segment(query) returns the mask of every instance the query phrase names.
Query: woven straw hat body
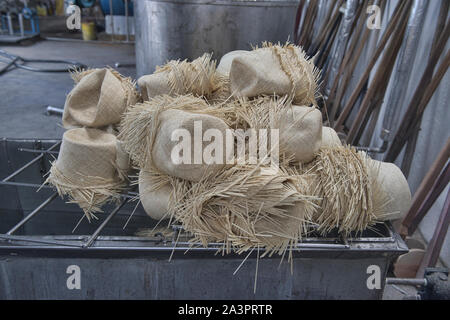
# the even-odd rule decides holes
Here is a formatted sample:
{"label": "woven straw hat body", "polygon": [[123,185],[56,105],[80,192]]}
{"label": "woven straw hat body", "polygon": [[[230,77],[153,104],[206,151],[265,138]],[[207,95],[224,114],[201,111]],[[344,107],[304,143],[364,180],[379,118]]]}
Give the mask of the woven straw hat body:
{"label": "woven straw hat body", "polygon": [[72,91],[68,94],[64,108],[63,119],[63,124],[65,128],[70,128],[83,126],[95,128],[99,128],[120,122],[121,116],[128,106],[136,103],[139,99],[133,85],[129,79],[123,78],[118,74],[112,70],[105,68],[101,69],[95,69],[86,71],[74,76],[74,79],[78,82]]}
{"label": "woven straw hat body", "polygon": [[141,170],[139,173],[139,177],[138,181],[139,185],[139,194],[140,200],[145,211],[152,219],[159,220],[169,218],[168,212],[173,190],[169,183],[165,183],[161,185],[155,184],[154,178],[149,172],[145,170]]}
{"label": "woven straw hat body", "polygon": [[59,156],[56,162],[57,169],[65,175],[74,178],[81,176],[79,175],[90,177],[98,177],[106,179],[113,180],[117,175],[115,163],[116,157],[116,136],[97,129],[83,128],[77,128],[66,131],[64,134]]}
{"label": "woven straw hat body", "polygon": [[[162,172],[169,175],[191,181],[199,181],[207,175],[214,174],[223,169],[226,163],[227,155],[226,151],[234,152],[234,150],[227,150],[225,138],[228,127],[223,120],[216,117],[204,114],[198,114],[177,110],[167,110],[162,112],[159,119],[160,123],[158,132],[155,139],[152,150],[152,161],[154,166]],[[200,152],[196,156],[196,151],[194,139],[198,138],[202,140],[203,134],[209,129],[217,130],[224,139],[219,147],[223,152],[223,156],[218,162],[209,164],[204,161],[203,154],[203,150],[212,142],[205,142],[201,141],[201,148],[196,150]],[[172,140],[172,134],[177,130],[186,130],[189,134],[190,138],[189,148],[191,152],[190,156],[186,162],[178,164],[173,162],[172,153],[175,147],[180,142]],[[201,124],[201,131],[198,137],[194,131],[196,122]],[[195,163],[195,158],[199,158],[201,163]]]}
{"label": "woven straw hat body", "polygon": [[259,48],[245,54],[235,57],[232,62],[229,75],[231,86],[231,92],[239,97],[254,97],[262,95],[291,95],[294,99],[294,103],[300,105],[316,105],[315,97],[317,88],[317,81],[319,77],[319,72],[311,61],[307,59],[306,55],[300,47],[289,45],[281,46],[264,43],[262,48]]}
{"label": "woven straw hat body", "polygon": [[153,97],[160,95],[169,94],[171,93],[171,89],[169,85],[169,81],[168,74],[164,73],[153,73],[155,74],[145,75],[139,78],[137,82],[140,89],[141,89],[141,93],[144,101],[146,101]]}
{"label": "woven straw hat body", "polygon": [[229,52],[222,56],[222,57],[217,67],[216,72],[223,76],[228,77],[230,72],[232,62],[233,62],[234,58],[247,54],[250,51],[244,50],[235,50]]}
{"label": "woven straw hat body", "polygon": [[45,182],[53,185],[61,196],[68,195],[69,201],[77,203],[83,210],[89,220],[96,215],[92,214],[101,211],[101,206],[108,201],[119,198],[119,194],[126,184],[124,174],[119,169],[116,163],[117,159],[117,141],[115,135],[97,129],[89,128],[77,128],[68,130],[64,134],[58,158],[52,165],[49,176]]}
{"label": "woven straw hat body", "polygon": [[279,123],[280,147],[286,152],[288,156],[294,156],[294,160],[301,163],[308,163],[314,158],[322,143],[322,117],[321,112],[317,109],[312,107],[298,106],[292,106],[292,108],[285,111],[280,117]]}
{"label": "woven straw hat body", "polygon": [[334,129],[329,127],[323,126],[322,129],[322,143],[321,147],[337,147],[342,146],[342,143],[337,133]]}
{"label": "woven straw hat body", "polygon": [[215,70],[215,61],[211,60],[211,54],[205,54],[191,62],[174,60],[170,61],[165,65],[161,67],[157,67],[156,71],[152,74],[143,76],[138,79],[138,83],[144,100],[148,100],[156,96],[165,94],[174,95],[179,95],[192,94],[199,97],[203,96],[208,97],[217,87],[217,80]]}
{"label": "woven straw hat body", "polygon": [[405,215],[411,204],[411,194],[407,180],[400,169],[394,164],[368,159],[368,164],[370,179],[376,183],[380,192],[373,195],[374,206],[379,208],[382,213],[381,220],[394,220],[402,218]]}

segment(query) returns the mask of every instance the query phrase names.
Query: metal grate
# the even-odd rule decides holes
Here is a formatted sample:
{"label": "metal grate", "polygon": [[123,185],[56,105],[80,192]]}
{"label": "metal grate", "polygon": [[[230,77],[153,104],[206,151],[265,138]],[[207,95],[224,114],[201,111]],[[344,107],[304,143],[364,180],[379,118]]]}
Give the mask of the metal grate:
{"label": "metal grate", "polygon": [[[0,234],[0,249],[66,249],[89,250],[136,251],[158,250],[195,251],[216,251],[224,245],[212,242],[207,248],[201,247],[192,247],[189,241],[189,236],[178,226],[172,226],[174,232],[169,236],[165,236],[160,233],[150,237],[138,237],[133,234],[115,235],[101,235],[105,228],[113,223],[119,212],[126,216],[126,226],[136,209],[137,205],[133,204],[131,213],[123,212],[125,205],[138,196],[137,192],[131,190],[122,194],[119,203],[108,211],[97,227],[87,235],[52,235],[49,231],[55,223],[48,223],[47,234],[35,234],[17,235],[16,233],[32,221],[36,221],[50,204],[59,198],[56,192],[52,193],[27,214],[23,213],[24,217],[5,232]],[[0,189],[14,187],[18,189],[29,188],[34,190],[43,189],[53,190],[51,186],[41,185],[48,170],[51,157],[56,158],[61,140],[23,140],[3,139],[1,148],[0,167],[4,172],[9,167],[13,168],[12,172],[0,181]],[[389,224],[379,224],[372,230],[368,230],[361,234],[355,234],[346,239],[333,232],[324,238],[314,233],[297,244],[297,250],[355,250],[390,251],[407,250],[398,246],[399,240],[398,236]],[[29,177],[38,175],[35,170],[39,171],[41,183],[30,181]],[[84,216],[80,209],[81,216],[72,232],[79,226]],[[17,168],[15,162],[26,162]],[[31,170],[34,174],[25,174]],[[141,212],[145,219],[150,220]],[[3,198],[3,202],[9,200]],[[18,179],[23,176],[27,178]],[[2,206],[7,207],[4,202]]]}

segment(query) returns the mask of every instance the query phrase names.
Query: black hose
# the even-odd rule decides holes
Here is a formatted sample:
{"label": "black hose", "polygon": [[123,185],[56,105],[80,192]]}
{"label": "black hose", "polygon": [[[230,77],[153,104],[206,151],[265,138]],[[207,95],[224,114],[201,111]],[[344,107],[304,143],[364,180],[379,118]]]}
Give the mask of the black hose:
{"label": "black hose", "polygon": [[[18,68],[20,68],[28,71],[39,72],[68,72],[72,69],[85,69],[88,67],[80,62],[69,60],[58,60],[36,59],[28,59],[10,54],[5,51],[0,49],[0,55],[7,58],[11,60],[11,61],[5,63],[9,64],[4,68],[0,70],[0,75],[5,72],[13,65]],[[68,66],[65,68],[39,68],[33,67],[26,65],[28,63],[44,63],[61,64],[65,64]]]}

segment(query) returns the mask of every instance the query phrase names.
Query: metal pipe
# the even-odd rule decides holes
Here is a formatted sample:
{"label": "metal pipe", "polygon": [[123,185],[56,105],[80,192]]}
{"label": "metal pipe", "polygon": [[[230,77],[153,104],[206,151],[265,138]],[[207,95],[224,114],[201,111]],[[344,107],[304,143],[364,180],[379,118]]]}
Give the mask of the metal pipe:
{"label": "metal pipe", "polygon": [[53,194],[47,199],[42,203],[28,215],[5,234],[10,235],[11,235],[27,222],[44,208],[56,198],[58,194],[56,191],[54,194]]}
{"label": "metal pipe", "polygon": [[111,19],[110,23],[111,29],[111,41],[114,42],[114,28],[113,13],[113,9],[112,2],[113,4],[112,0],[109,0],[110,14]]}
{"label": "metal pipe", "polygon": [[[21,241],[37,243],[48,244],[63,246],[81,248],[82,246],[80,245],[64,243],[60,241],[43,240],[39,239],[32,239],[25,237],[10,235],[6,235],[0,234],[0,239],[2,239],[10,241]],[[41,246],[37,248],[41,249],[46,248]],[[23,246],[20,248],[24,248]]]}
{"label": "metal pipe", "polygon": [[128,0],[126,0],[124,1],[125,5],[125,21],[126,27],[125,25],[126,31],[126,40],[128,43],[129,39],[129,28],[128,24],[129,20],[128,3]]}
{"label": "metal pipe", "polygon": [[[40,38],[50,41],[56,41],[75,42],[85,42],[84,40],[80,39],[65,38],[49,37],[45,37],[45,36]],[[135,42],[133,41],[128,41],[130,42],[117,40],[116,42],[115,40],[115,44],[132,44]],[[96,40],[95,43],[102,44],[109,44],[112,42],[110,41],[100,40]]]}
{"label": "metal pipe", "polygon": [[51,186],[35,184],[30,183],[16,182],[4,181],[0,181],[0,185],[16,186],[20,187],[24,187],[41,188],[45,188],[47,189],[52,188]]}
{"label": "metal pipe", "polygon": [[48,115],[54,114],[58,115],[62,115],[64,111],[64,109],[58,108],[51,106],[47,106],[47,107],[46,111]]}
{"label": "metal pipe", "polygon": [[[48,189],[52,189],[53,187],[48,185],[44,185],[36,184],[21,182],[1,181],[0,180],[0,185],[16,186],[21,187],[27,187],[38,188],[42,189],[43,188]],[[137,197],[138,195],[138,193],[134,192],[129,192],[125,194],[123,193],[119,195],[122,197],[124,197],[129,199],[133,199]]]}
{"label": "metal pipe", "polygon": [[24,152],[35,153],[40,153],[55,154],[59,154],[59,151],[54,151],[40,150],[25,148],[18,148],[18,151]]}
{"label": "metal pipe", "polygon": [[[328,70],[330,79],[334,79],[334,77],[337,73],[342,62],[347,46],[348,41],[351,31],[355,17],[359,1],[357,0],[347,0],[342,22],[336,45],[332,59],[331,58],[332,64]],[[331,87],[331,83],[328,83],[326,89],[326,94],[329,94]]]}
{"label": "metal pipe", "polygon": [[[38,156],[20,168],[4,179],[3,178],[2,182],[6,182],[8,181],[23,171],[36,162],[43,158],[44,154],[45,153],[43,153]],[[61,142],[60,141],[56,143],[48,149],[46,150],[49,151],[50,151],[59,146]]]}
{"label": "metal pipe", "polygon": [[125,199],[117,206],[116,207],[103,222],[95,231],[92,235],[86,242],[83,246],[85,248],[90,247],[110,220],[114,217],[121,208],[127,203],[128,199]]}
{"label": "metal pipe", "polygon": [[21,13],[19,13],[18,16],[19,23],[20,33],[23,38],[24,35],[24,31],[23,18],[23,14]]}
{"label": "metal pipe", "polygon": [[393,137],[391,133],[395,130],[394,126],[398,124],[401,113],[401,109],[406,93],[414,62],[418,48],[418,44],[420,39],[427,9],[429,1],[427,0],[414,0],[402,48],[399,54],[399,59],[394,73],[389,97],[385,105],[387,105],[383,121],[383,127],[380,135],[383,140],[392,141]]}
{"label": "metal pipe", "polygon": [[354,147],[359,151],[364,151],[370,153],[383,153],[387,150],[388,144],[388,142],[387,141],[383,141],[382,146],[378,148],[376,147]]}
{"label": "metal pipe", "polygon": [[8,12],[7,17],[8,27],[9,33],[11,36],[14,35],[14,32],[12,24],[12,19],[10,14]]}
{"label": "metal pipe", "polygon": [[427,280],[425,279],[404,278],[386,278],[386,284],[393,285],[400,285],[419,286],[426,286],[427,284]]}

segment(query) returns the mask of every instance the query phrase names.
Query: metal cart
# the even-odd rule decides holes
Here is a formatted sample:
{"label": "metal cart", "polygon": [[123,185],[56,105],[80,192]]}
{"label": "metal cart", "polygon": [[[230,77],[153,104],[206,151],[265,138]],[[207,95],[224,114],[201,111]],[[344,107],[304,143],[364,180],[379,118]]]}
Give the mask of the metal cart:
{"label": "metal cart", "polygon": [[156,222],[148,218],[140,205],[133,214],[137,201],[133,201],[137,194],[132,191],[123,194],[121,203],[116,206],[106,205],[98,220],[88,223],[77,205],[65,203],[52,188],[45,186],[36,192],[43,182],[53,157],[57,157],[60,140],[24,140],[2,139],[0,146],[0,299],[381,299],[390,261],[409,250],[389,224],[381,224],[359,235],[353,235],[345,239],[333,233],[324,238],[313,234],[294,247],[292,265],[278,255],[258,259],[258,250],[240,255],[233,254],[225,255],[217,254],[219,244],[211,244],[206,248],[189,246],[188,239],[184,235],[176,241],[179,228],[170,236],[155,234],[150,237],[134,236],[140,228],[152,228]]}

